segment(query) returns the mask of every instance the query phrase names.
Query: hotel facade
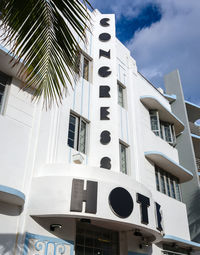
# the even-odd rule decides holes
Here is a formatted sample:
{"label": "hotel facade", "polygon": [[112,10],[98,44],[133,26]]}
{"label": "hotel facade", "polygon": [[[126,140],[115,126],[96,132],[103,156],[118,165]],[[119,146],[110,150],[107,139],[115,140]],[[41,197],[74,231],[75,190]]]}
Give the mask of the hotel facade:
{"label": "hotel facade", "polygon": [[[131,56],[129,50],[115,37],[115,16],[101,14],[97,10],[92,13],[92,32],[88,32],[88,45],[81,45],[82,51],[80,58],[81,76],[74,86],[68,90],[68,94],[59,107],[55,106],[46,112],[41,103],[31,103],[31,92],[20,90],[21,82],[17,77],[17,67],[11,69],[9,51],[1,46],[0,51],[0,153],[1,157],[0,186],[0,254],[47,255],[163,255],[200,254],[200,243],[198,243],[198,229],[196,223],[199,212],[193,196],[199,189],[198,167],[200,132],[194,121],[200,118],[200,108],[184,100],[178,72],[173,72],[165,77],[166,93],[157,89],[138,72],[136,62]],[[196,133],[189,128],[189,121],[193,125]]]}

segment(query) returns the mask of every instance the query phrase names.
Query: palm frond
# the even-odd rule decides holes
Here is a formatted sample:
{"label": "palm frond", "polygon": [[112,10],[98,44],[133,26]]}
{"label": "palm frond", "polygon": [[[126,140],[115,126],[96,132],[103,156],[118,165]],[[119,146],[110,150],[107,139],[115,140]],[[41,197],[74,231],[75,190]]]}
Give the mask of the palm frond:
{"label": "palm frond", "polygon": [[79,45],[76,39],[78,37],[85,42],[86,38],[86,29],[89,29],[88,24],[90,17],[87,11],[86,5],[90,5],[88,1],[84,0],[85,6],[77,0],[6,0],[1,0],[0,7],[0,13],[2,21],[1,29],[5,31],[3,40],[5,44],[12,44],[13,63],[16,64],[22,62],[23,64],[19,71],[19,75],[25,83],[25,88],[34,87],[34,99],[39,99],[42,95],[44,98],[44,103],[46,107],[50,107],[53,102],[60,103],[69,85],[72,85],[72,80],[77,70],[77,57],[80,51]]}

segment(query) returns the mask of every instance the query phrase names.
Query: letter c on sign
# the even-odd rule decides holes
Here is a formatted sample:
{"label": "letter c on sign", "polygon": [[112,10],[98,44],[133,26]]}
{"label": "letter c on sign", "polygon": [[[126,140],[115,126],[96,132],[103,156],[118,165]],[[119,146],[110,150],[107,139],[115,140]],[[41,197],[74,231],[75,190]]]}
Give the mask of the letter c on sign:
{"label": "letter c on sign", "polygon": [[107,18],[104,18],[100,20],[100,25],[104,27],[107,27],[111,25],[107,22],[111,19]]}

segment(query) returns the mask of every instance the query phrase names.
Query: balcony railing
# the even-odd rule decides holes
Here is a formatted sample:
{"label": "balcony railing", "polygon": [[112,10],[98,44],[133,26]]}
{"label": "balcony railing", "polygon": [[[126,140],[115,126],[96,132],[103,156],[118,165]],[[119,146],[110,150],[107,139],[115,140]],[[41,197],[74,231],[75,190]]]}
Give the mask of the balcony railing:
{"label": "balcony railing", "polygon": [[196,161],[197,169],[200,173],[200,158],[196,158]]}
{"label": "balcony railing", "polygon": [[190,128],[191,133],[196,135],[199,136],[200,136],[200,126],[198,126],[191,122],[189,122]]}

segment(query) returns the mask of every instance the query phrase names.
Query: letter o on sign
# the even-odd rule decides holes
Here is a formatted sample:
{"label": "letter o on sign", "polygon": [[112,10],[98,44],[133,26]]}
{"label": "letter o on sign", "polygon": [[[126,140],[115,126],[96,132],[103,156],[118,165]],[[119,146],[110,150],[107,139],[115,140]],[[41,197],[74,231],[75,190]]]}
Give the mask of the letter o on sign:
{"label": "letter o on sign", "polygon": [[121,218],[125,218],[129,217],[133,210],[133,200],[129,192],[125,189],[121,187],[117,187],[110,192],[109,199],[109,204],[114,214]]}

